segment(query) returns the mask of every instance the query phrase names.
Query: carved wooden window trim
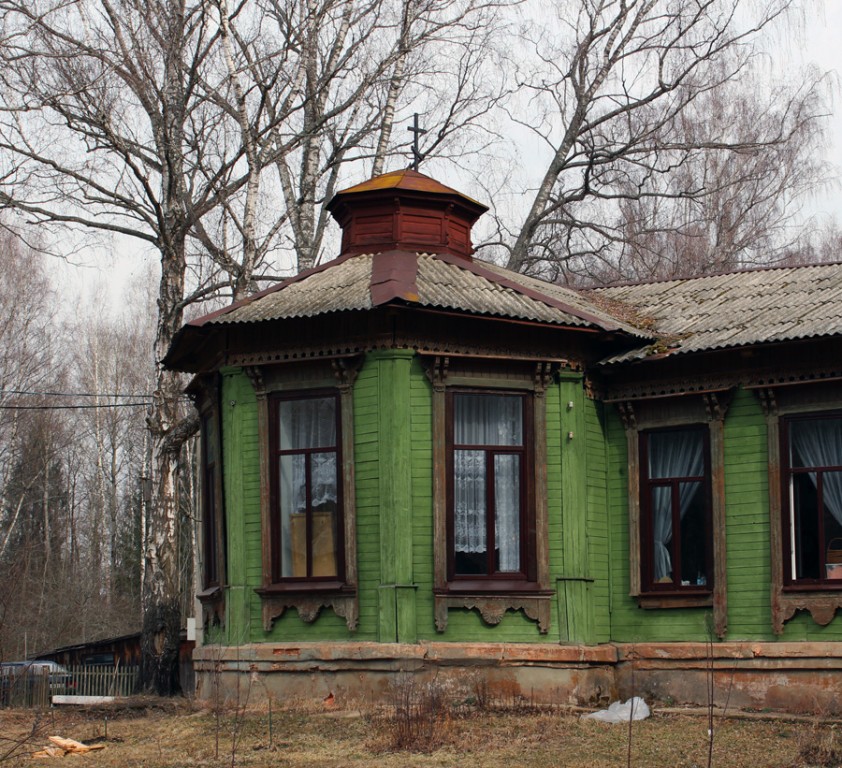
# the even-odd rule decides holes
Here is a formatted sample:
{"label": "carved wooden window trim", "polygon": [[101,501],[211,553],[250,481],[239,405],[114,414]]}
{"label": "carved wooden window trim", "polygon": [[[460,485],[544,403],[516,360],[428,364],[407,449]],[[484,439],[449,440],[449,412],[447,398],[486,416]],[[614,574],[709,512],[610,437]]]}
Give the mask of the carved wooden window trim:
{"label": "carved wooden window trim", "polygon": [[816,623],[822,626],[828,625],[842,606],[842,585],[838,588],[825,584],[812,588],[806,588],[802,585],[784,585],[784,542],[783,527],[786,523],[785,506],[783,502],[786,480],[782,467],[783,456],[780,423],[787,417],[814,413],[821,414],[842,410],[842,399],[839,395],[838,385],[817,382],[813,384],[783,385],[775,387],[754,387],[763,408],[767,426],[769,510],[770,516],[771,600],[772,627],[775,634],[782,634],[786,622],[800,610],[808,611]]}
{"label": "carved wooden window trim", "polygon": [[[354,356],[312,363],[290,364],[247,368],[257,399],[260,460],[262,552],[262,586],[256,590],[261,598],[264,631],[271,631],[273,624],[289,608],[295,608],[301,620],[310,623],[315,621],[323,608],[329,608],[345,620],[349,630],[356,631],[358,623],[357,566],[353,410],[353,384],[362,361],[362,357]],[[338,393],[340,442],[339,451],[341,455],[339,473],[343,541],[344,574],[335,581],[322,579],[287,581],[273,579],[273,561],[271,489],[271,450],[270,399],[272,395],[288,392],[306,393],[326,390]]]}
{"label": "carved wooden window trim", "polygon": [[[477,609],[485,622],[491,625],[499,624],[507,610],[522,610],[527,617],[536,622],[542,635],[549,631],[551,601],[554,594],[549,582],[546,456],[546,414],[545,391],[554,376],[551,363],[515,365],[492,361],[442,357],[427,359],[427,374],[433,386],[433,468],[434,554],[434,597],[436,630],[443,633],[447,628],[449,608]],[[529,533],[532,538],[527,548],[534,552],[533,579],[518,581],[490,578],[448,580],[448,557],[447,394],[449,388],[488,392],[507,390],[528,394],[532,430],[530,450],[532,456],[531,509],[526,512],[533,526]]]}
{"label": "carved wooden window trim", "polygon": [[[200,484],[200,588],[196,596],[202,606],[202,618],[204,627],[224,624],[224,590],[226,575],[225,518],[224,512],[221,411],[219,404],[219,379],[213,375],[195,380],[187,390],[195,399],[200,421],[199,450]],[[209,431],[214,433],[215,440],[209,440]]]}
{"label": "carved wooden window trim", "polygon": [[[714,631],[720,639],[727,633],[727,588],[724,477],[724,420],[731,396],[729,390],[646,400],[624,400],[616,403],[626,430],[628,461],[629,565],[630,593],[644,609],[686,608],[691,607],[713,607]],[[708,429],[711,538],[713,590],[703,589],[694,594],[692,590],[681,589],[674,592],[647,591],[642,583],[641,500],[641,477],[640,436],[642,432],[691,425],[706,425]]]}

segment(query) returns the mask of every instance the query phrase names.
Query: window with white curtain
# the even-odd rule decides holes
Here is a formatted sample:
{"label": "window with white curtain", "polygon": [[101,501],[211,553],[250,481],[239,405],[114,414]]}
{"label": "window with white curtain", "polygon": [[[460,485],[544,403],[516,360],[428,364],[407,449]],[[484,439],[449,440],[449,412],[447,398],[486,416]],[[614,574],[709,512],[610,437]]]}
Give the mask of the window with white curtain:
{"label": "window with white curtain", "polygon": [[340,579],[342,575],[342,539],[339,431],[339,398],[333,392],[303,396],[295,395],[274,398],[272,402],[272,441],[273,549],[273,580],[296,579]]}
{"label": "window with white curtain", "polygon": [[810,414],[783,419],[781,426],[782,456],[783,507],[784,583],[801,585],[820,584],[842,588],[842,414]]}
{"label": "window with white curtain", "polygon": [[492,392],[457,392],[450,392],[450,407],[448,451],[449,513],[449,538],[452,543],[449,569],[451,578],[492,576],[521,577],[526,575],[527,481],[528,420],[526,416],[527,395]]}
{"label": "window with white curtain", "polygon": [[674,429],[651,430],[640,432],[641,586],[644,591],[709,591],[712,586],[712,541],[708,431],[707,426],[693,426]]}

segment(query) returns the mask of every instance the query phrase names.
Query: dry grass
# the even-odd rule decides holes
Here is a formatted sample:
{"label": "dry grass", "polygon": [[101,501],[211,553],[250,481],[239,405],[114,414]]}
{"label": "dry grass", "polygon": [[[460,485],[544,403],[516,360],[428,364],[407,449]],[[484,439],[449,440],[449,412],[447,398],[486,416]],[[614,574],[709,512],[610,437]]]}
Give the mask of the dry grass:
{"label": "dry grass", "polygon": [[[217,722],[211,712],[166,704],[109,712],[106,733],[105,711],[53,710],[41,716],[33,736],[33,712],[0,711],[0,756],[16,741],[32,736],[21,756],[4,759],[1,766],[33,765],[27,754],[43,745],[48,735],[59,735],[83,741],[104,740],[106,750],[67,760],[87,768],[135,766],[232,766],[231,736],[236,726],[242,730],[232,764],[242,766],[367,768],[373,765],[389,768],[432,768],[436,766],[471,766],[477,768],[545,768],[553,765],[568,768],[621,768],[627,765],[627,727],[583,721],[570,712],[495,712],[460,714],[448,719],[445,744],[428,753],[383,752],[385,739],[377,718],[361,717],[351,711],[312,712],[301,709],[274,710],[274,749],[269,749],[267,709],[254,708],[238,720],[228,712],[221,721],[219,758],[213,757]],[[718,721],[713,765],[731,768],[765,768],[837,765],[831,745],[836,746],[834,725],[818,722],[725,720]],[[704,715],[656,714],[652,719],[633,724],[632,765],[648,768],[704,768],[707,763],[707,724]]]}

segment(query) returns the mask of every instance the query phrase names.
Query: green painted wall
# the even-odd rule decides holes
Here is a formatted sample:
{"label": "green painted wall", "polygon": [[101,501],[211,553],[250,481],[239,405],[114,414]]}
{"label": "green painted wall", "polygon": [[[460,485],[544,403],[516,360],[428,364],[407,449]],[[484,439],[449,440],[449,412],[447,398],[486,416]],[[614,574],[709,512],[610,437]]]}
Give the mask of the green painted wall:
{"label": "green painted wall", "polygon": [[591,562],[606,563],[607,522],[599,491],[604,484],[605,466],[600,420],[594,403],[583,396],[581,375],[571,375],[547,389],[547,495],[551,586],[558,588],[558,599],[552,602],[550,631],[543,636],[535,623],[520,612],[509,611],[497,627],[487,626],[476,611],[451,609],[446,632],[436,632],[433,609],[432,388],[416,355],[406,351],[384,351],[368,355],[353,388],[360,627],[354,634],[330,609],[323,609],[318,621],[308,624],[299,619],[295,610],[289,608],[268,633],[262,628],[261,601],[255,590],[261,582],[261,540],[257,402],[250,380],[237,368],[223,370],[222,413],[228,548],[228,581],[225,631],[212,636],[226,643],[344,639],[413,642],[420,640],[526,642],[595,642],[608,637],[608,575],[591,573]]}
{"label": "green painted wall", "polygon": [[[842,640],[842,621],[836,620],[826,627],[818,626],[807,613],[800,613],[786,624],[782,636],[774,636],[771,623],[770,597],[771,559],[769,533],[768,457],[766,421],[760,403],[751,392],[738,389],[727,413],[724,428],[728,625],[726,641],[752,641]],[[672,641],[708,639],[709,609],[676,609],[642,610],[629,595],[627,475],[626,437],[622,424],[613,409],[606,406],[609,514],[612,536],[610,541],[611,607],[611,639],[618,641]]]}
{"label": "green painted wall", "polygon": [[[496,628],[485,624],[477,611],[451,608],[445,633],[436,632],[433,609],[432,388],[416,355],[406,351],[383,351],[368,356],[353,386],[359,592],[359,629],[354,633],[328,608],[310,625],[289,608],[269,633],[263,630],[260,599],[254,591],[261,583],[261,561],[257,403],[251,383],[239,369],[224,369],[222,403],[223,457],[227,529],[226,627],[209,634],[208,640],[226,643],[323,640],[551,642],[576,643],[707,640],[710,609],[641,609],[629,594],[629,548],[626,434],[614,408],[586,398],[579,374],[564,374],[546,390],[547,442],[547,500],[551,588],[555,589],[549,633],[541,635],[536,624],[520,612],[509,611]],[[728,640],[773,640],[769,605],[770,554],[769,550],[766,422],[760,404],[750,392],[737,391],[727,414],[724,431],[728,600]],[[800,614],[788,623],[780,640],[842,640],[842,620],[820,628],[808,614]]]}

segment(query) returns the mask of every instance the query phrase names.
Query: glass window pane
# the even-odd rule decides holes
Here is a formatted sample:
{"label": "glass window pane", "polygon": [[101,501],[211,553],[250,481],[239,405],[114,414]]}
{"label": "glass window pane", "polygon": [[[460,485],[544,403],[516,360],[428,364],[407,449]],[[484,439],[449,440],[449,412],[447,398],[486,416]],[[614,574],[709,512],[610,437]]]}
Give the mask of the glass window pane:
{"label": "glass window pane", "polygon": [[686,430],[673,430],[655,431],[648,433],[648,463],[650,479],[660,479],[690,477],[701,477],[704,473],[704,433],[702,429],[690,429]]}
{"label": "glass window pane", "polygon": [[790,435],[791,467],[797,468],[822,467],[842,467],[842,418],[817,418],[815,419],[796,419],[789,422]]}
{"label": "glass window pane", "polygon": [[454,395],[454,443],[460,445],[518,446],[523,445],[523,398],[518,395],[501,395],[458,393]]}
{"label": "glass window pane", "polygon": [[705,498],[700,481],[691,483],[679,483],[679,494],[681,529],[681,585],[686,586],[691,585],[702,586],[707,584],[707,570]]}
{"label": "glass window pane", "polygon": [[313,561],[311,575],[315,577],[337,576],[338,572],[338,565],[336,545],[339,539],[337,534],[338,518],[337,491],[337,472],[336,453],[311,454],[311,474],[312,538],[312,555]]}
{"label": "glass window pane", "polygon": [[820,553],[821,549],[818,508],[817,477],[816,473],[803,473],[792,476],[792,506],[794,513],[790,531],[793,550],[791,554],[793,574],[795,578],[805,578],[816,579],[820,577]]}
{"label": "glass window pane", "polygon": [[516,454],[512,455],[494,455],[495,538],[497,551],[497,572],[519,572],[521,567],[520,562],[520,456]]}
{"label": "glass window pane", "polygon": [[282,577],[307,577],[306,546],[306,456],[302,454],[280,456],[279,464],[280,475],[281,549]]}
{"label": "glass window pane", "polygon": [[652,570],[654,583],[673,583],[671,545],[673,535],[672,526],[672,486],[665,486],[655,486],[651,488],[652,540]]}
{"label": "glass window pane", "polygon": [[295,400],[283,400],[279,403],[280,449],[285,450],[330,447],[336,446],[336,402],[334,397],[324,397]]}
{"label": "glass window pane", "polygon": [[483,573],[487,571],[485,556],[487,547],[486,510],[486,475],[485,452],[472,450],[455,450],[454,455],[454,545],[456,556],[456,573]]}

